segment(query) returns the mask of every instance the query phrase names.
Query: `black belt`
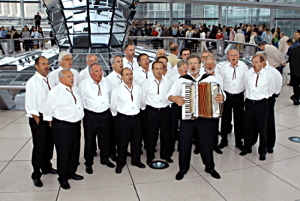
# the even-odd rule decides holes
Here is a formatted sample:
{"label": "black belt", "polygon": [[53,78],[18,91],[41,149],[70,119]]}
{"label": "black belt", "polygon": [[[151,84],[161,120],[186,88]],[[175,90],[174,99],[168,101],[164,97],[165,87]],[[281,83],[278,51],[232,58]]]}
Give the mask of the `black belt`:
{"label": "black belt", "polygon": [[239,94],[234,94],[228,93],[226,90],[225,93],[227,96],[232,96],[232,97],[236,96],[240,96],[244,94],[244,92],[238,93]]}
{"label": "black belt", "polygon": [[260,100],[249,100],[251,99],[246,98],[246,102],[247,101],[254,105],[254,104],[258,104],[268,100],[268,99],[265,98]]}
{"label": "black belt", "polygon": [[146,108],[148,108],[158,111],[163,111],[171,108],[168,106],[164,108],[155,108],[149,105],[148,104]]}
{"label": "black belt", "polygon": [[138,117],[139,114],[133,115],[127,115],[120,113],[118,113],[117,116],[120,116],[133,118]]}
{"label": "black belt", "polygon": [[109,109],[106,110],[102,112],[97,113],[99,112],[97,112],[91,111],[87,109],[84,109],[85,112],[89,112],[93,114],[99,114],[97,115],[105,113],[109,111]]}

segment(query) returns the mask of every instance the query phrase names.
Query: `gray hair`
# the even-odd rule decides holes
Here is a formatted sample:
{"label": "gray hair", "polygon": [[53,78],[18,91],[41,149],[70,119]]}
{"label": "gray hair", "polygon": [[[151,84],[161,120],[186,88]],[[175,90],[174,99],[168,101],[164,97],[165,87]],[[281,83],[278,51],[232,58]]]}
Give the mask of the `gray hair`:
{"label": "gray hair", "polygon": [[63,51],[59,53],[58,61],[61,62],[62,62],[64,57],[67,55],[71,55],[72,57],[72,54],[71,53],[66,51]]}
{"label": "gray hair", "polygon": [[206,53],[210,54],[211,52],[207,50],[205,50],[201,52],[201,57],[203,53]]}
{"label": "gray hair", "polygon": [[230,49],[227,51],[227,55],[229,55],[229,52],[233,50],[237,52],[238,53],[239,53],[238,50],[234,49]]}
{"label": "gray hair", "polygon": [[114,56],[110,59],[110,63],[113,64],[115,61],[116,56],[117,57],[121,57],[123,60],[123,56],[120,54],[116,54],[118,55],[112,55]]}
{"label": "gray hair", "polygon": [[87,61],[91,58],[89,57],[95,56],[96,56],[96,57],[98,61],[98,57],[94,54],[88,54],[86,57],[86,61]]}
{"label": "gray hair", "polygon": [[215,65],[216,67],[217,63],[214,57],[207,57],[203,62],[204,68],[206,66],[207,62],[208,59],[212,59],[214,63],[214,67]]}
{"label": "gray hair", "polygon": [[102,66],[98,63],[93,63],[88,67],[89,69],[89,73],[91,73],[91,70],[93,66],[97,65],[101,67],[102,69]]}
{"label": "gray hair", "polygon": [[179,61],[178,60],[177,67],[178,68],[179,68],[184,64],[188,65],[188,61],[184,59],[183,59]]}
{"label": "gray hair", "polygon": [[70,69],[66,68],[65,68],[61,70],[58,75],[59,78],[64,77],[64,72],[67,71],[72,71]]}
{"label": "gray hair", "polygon": [[259,51],[254,54],[256,55],[260,55],[265,59],[263,60],[267,60],[267,55],[265,51]]}

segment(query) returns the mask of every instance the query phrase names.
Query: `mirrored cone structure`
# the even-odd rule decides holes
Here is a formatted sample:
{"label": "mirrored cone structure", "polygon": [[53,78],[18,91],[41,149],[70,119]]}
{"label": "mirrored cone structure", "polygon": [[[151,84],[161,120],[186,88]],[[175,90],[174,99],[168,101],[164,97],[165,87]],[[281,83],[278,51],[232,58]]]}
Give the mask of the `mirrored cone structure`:
{"label": "mirrored cone structure", "polygon": [[114,48],[118,49],[122,47],[124,42],[127,40],[131,26],[131,22],[135,14],[135,9],[138,2],[137,0],[77,0],[43,0],[44,7],[48,16],[49,23],[51,24],[54,35],[60,48],[65,49],[69,49],[73,52],[107,52],[107,48]]}

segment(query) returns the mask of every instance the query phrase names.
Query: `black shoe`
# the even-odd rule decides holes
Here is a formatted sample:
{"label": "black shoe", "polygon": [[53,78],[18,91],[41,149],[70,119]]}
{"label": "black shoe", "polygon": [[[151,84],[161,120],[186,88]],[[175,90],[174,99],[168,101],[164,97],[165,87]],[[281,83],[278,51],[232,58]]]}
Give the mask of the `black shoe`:
{"label": "black shoe", "polygon": [[200,150],[196,148],[195,147],[194,154],[199,154],[200,152]]}
{"label": "black shoe", "polygon": [[139,162],[135,163],[131,163],[132,166],[135,166],[141,168],[145,168],[146,167],[143,163]]}
{"label": "black shoe", "polygon": [[182,180],[184,177],[184,173],[180,171],[179,171],[176,175],[175,179],[178,180]]}
{"label": "black shoe", "polygon": [[241,152],[244,148],[243,145],[236,145],[235,147],[241,150]]}
{"label": "black shoe", "polygon": [[70,179],[76,180],[80,180],[84,179],[84,177],[80,175],[78,175],[74,173],[75,174],[70,175],[69,178]]}
{"label": "black shoe", "polygon": [[146,162],[148,166],[151,166],[153,162],[153,160],[147,160]]}
{"label": "black shoe", "polygon": [[131,153],[127,151],[126,154],[127,156],[131,156]]}
{"label": "black shoe", "polygon": [[110,159],[115,162],[116,162],[117,158],[116,155],[110,155]]}
{"label": "black shoe", "polygon": [[70,189],[70,183],[69,185],[68,181],[64,180],[59,180],[60,186],[62,188],[66,190]]}
{"label": "black shoe", "polygon": [[249,154],[247,153],[252,153],[252,149],[246,150],[248,149],[244,149],[239,155],[243,156]]}
{"label": "black shoe", "polygon": [[299,105],[299,100],[298,100],[293,96],[291,96],[290,99],[293,100],[293,104],[295,105]]}
{"label": "black shoe", "polygon": [[216,170],[212,169],[212,170],[205,169],[205,172],[210,173],[213,178],[220,179],[221,178],[219,174]]}
{"label": "black shoe", "polygon": [[56,169],[51,168],[51,170],[47,172],[43,172],[42,174],[44,174],[44,175],[49,173],[52,174],[57,174],[58,173]]}
{"label": "black shoe", "polygon": [[93,174],[93,170],[91,166],[87,166],[86,169],[86,173],[91,174]]}
{"label": "black shoe", "polygon": [[263,161],[266,160],[266,155],[265,154],[261,154],[259,158],[259,160]]}
{"label": "black shoe", "polygon": [[118,174],[122,173],[122,167],[117,166],[115,172]]}
{"label": "black shoe", "polygon": [[164,160],[168,163],[173,163],[173,161],[170,157],[168,158],[162,160]]}
{"label": "black shoe", "polygon": [[93,155],[94,157],[98,156],[97,152],[95,151]]}
{"label": "black shoe", "polygon": [[104,161],[101,161],[102,166],[103,165],[106,165],[108,167],[113,168],[116,166],[114,164],[109,161],[109,159],[108,159]]}
{"label": "black shoe", "polygon": [[267,151],[269,153],[273,153],[274,151],[274,149],[272,148],[268,148]]}
{"label": "black shoe", "polygon": [[222,150],[217,147],[217,148],[214,149],[216,153],[221,154],[223,154]]}
{"label": "black shoe", "polygon": [[223,148],[228,146],[228,144],[226,143],[222,143],[222,142],[217,146],[219,149],[223,149]]}
{"label": "black shoe", "polygon": [[36,187],[43,187],[43,184],[40,179],[33,179],[33,182]]}

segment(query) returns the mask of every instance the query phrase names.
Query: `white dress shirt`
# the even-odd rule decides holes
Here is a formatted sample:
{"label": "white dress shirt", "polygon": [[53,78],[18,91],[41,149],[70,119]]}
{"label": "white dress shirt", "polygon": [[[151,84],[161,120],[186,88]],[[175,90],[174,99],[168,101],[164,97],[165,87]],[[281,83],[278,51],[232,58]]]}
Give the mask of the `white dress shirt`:
{"label": "white dress shirt", "polygon": [[[261,100],[265,98],[267,99],[274,94],[275,89],[275,85],[272,73],[264,68],[258,73],[259,75],[258,80],[257,78],[257,74],[252,67],[245,74],[245,82],[246,98],[257,101]],[[257,82],[257,87],[256,85]]]}
{"label": "white dress shirt", "polygon": [[47,98],[49,92],[52,88],[46,77],[43,76],[37,72],[36,72],[34,76],[33,76],[27,81],[26,86],[25,107],[27,113],[26,117],[32,117],[32,115],[40,116],[39,115],[39,113],[44,113],[45,105]]}
{"label": "white dress shirt", "polygon": [[282,76],[278,70],[273,67],[272,67],[268,65],[264,67],[265,70],[266,68],[266,70],[271,72],[272,73],[275,85],[275,89],[274,93],[278,95],[280,93],[282,86]]}
{"label": "white dress shirt", "polygon": [[119,85],[112,91],[111,99],[111,103],[110,107],[112,115],[115,116],[119,113],[126,115],[137,115],[140,111],[141,108],[145,108],[145,104],[143,99],[142,98],[142,89],[139,85],[135,84],[134,83],[130,89],[129,89],[126,84],[123,83]]}
{"label": "white dress shirt", "polygon": [[205,68],[203,64],[201,62],[201,65],[200,69],[199,74],[201,74],[201,75],[205,73]]}
{"label": "white dress shirt", "polygon": [[129,68],[134,71],[139,68],[139,65],[136,58],[133,58],[133,62],[132,63],[128,61],[126,57],[124,57],[123,60],[123,68]]}
{"label": "white dress shirt", "polygon": [[108,80],[104,77],[102,79],[99,83],[96,83],[91,77],[84,80],[79,84],[79,88],[78,89],[83,102],[83,107],[88,110],[93,112],[100,113],[101,113],[109,109],[110,105],[110,98],[111,90],[110,81]]}
{"label": "white dress shirt", "polygon": [[144,101],[145,99],[145,104],[151,106],[155,108],[164,108],[171,104],[170,103],[168,100],[168,98],[166,95],[169,91],[172,85],[171,81],[169,80],[165,77],[162,78],[160,82],[155,78],[154,77],[152,78],[147,80],[143,83],[142,90],[143,93],[142,97]]}
{"label": "white dress shirt", "polygon": [[153,74],[149,67],[147,72],[141,67],[140,67],[134,71],[133,74],[134,79],[134,83],[138,84],[141,88],[143,84],[147,79],[154,77],[153,76]]}
{"label": "white dress shirt", "polygon": [[117,86],[123,82],[122,79],[121,75],[116,72],[117,71],[112,71],[106,78],[109,80],[112,88],[112,90],[117,87]]}
{"label": "white dress shirt", "polygon": [[90,77],[89,71],[89,67],[87,66],[86,68],[80,71],[78,78],[78,87],[80,83],[80,82]]}
{"label": "white dress shirt", "polygon": [[247,65],[243,62],[242,61],[238,61],[237,65],[234,67],[232,66],[230,62],[226,63],[220,68],[219,69],[218,73],[222,76],[224,85],[223,87],[224,91],[225,91],[231,94],[238,94],[244,92],[245,88],[245,72],[249,69]]}
{"label": "white dress shirt", "polygon": [[[60,66],[60,67],[53,71],[48,75],[49,81],[52,87],[53,85],[53,87],[59,84],[60,83],[59,78],[59,72],[64,69]],[[77,70],[70,68],[72,69],[70,69],[73,74],[74,78],[74,82],[73,87],[76,86],[77,88],[78,82],[78,78],[79,74]]]}
{"label": "white dress shirt", "polygon": [[60,120],[69,122],[74,123],[80,121],[84,116],[84,114],[82,100],[78,92],[76,87],[72,87],[72,93],[70,92],[71,90],[69,87],[61,83],[60,83],[52,89],[48,94],[48,98],[45,104],[44,116],[44,120],[47,121],[52,121],[52,117],[53,117]]}

